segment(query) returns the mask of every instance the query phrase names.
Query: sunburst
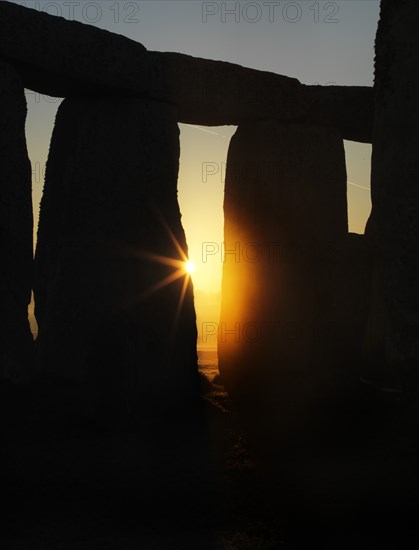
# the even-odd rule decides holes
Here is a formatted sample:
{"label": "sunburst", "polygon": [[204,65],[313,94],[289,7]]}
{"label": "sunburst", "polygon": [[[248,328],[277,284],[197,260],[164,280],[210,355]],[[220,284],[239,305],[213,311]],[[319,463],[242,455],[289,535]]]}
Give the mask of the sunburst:
{"label": "sunburst", "polygon": [[190,261],[167,223],[160,214],[159,218],[169,237],[173,243],[178,253],[178,258],[174,258],[161,255],[148,251],[135,249],[131,251],[134,257],[159,264],[172,267],[174,270],[165,277],[143,291],[138,298],[140,302],[147,299],[162,289],[180,279],[183,278],[183,282],[173,321],[173,333],[175,332],[187,290],[191,277],[191,273],[195,271],[195,264]]}

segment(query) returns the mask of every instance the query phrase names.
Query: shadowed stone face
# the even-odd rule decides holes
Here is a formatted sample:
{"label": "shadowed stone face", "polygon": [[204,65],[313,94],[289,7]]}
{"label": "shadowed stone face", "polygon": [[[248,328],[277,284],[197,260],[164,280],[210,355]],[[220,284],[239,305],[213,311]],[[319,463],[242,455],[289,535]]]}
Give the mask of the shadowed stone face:
{"label": "shadowed stone face", "polygon": [[31,167],[27,152],[25,136],[26,104],[22,82],[12,67],[0,60],[0,164],[1,168],[0,185],[0,244],[1,256],[0,279],[0,303],[2,309],[0,323],[0,375],[19,380],[26,377],[33,344],[28,321],[28,307],[31,296],[33,245],[33,226],[31,188]]}
{"label": "shadowed stone face", "polygon": [[419,255],[419,155],[419,110],[418,106],[419,76],[417,69],[419,61],[418,6],[413,0],[400,1],[382,0],[380,20],[376,38],[375,83],[376,100],[372,163],[372,195],[373,213],[367,232],[375,239],[378,251],[377,270],[380,281],[382,308],[386,313],[387,320],[380,319],[376,322],[387,326],[382,332],[384,343],[383,353],[388,364],[407,377],[409,387],[414,386],[418,402],[419,372]]}
{"label": "shadowed stone face", "polygon": [[337,294],[345,292],[342,274],[347,267],[341,246],[347,235],[346,173],[343,140],[338,132],[324,127],[297,125],[283,125],[267,119],[258,123],[240,126],[231,141],[228,157],[224,206],[226,255],[223,270],[223,292],[219,338],[220,371],[231,385],[260,381],[264,384],[314,373],[334,360],[344,344],[336,342],[346,330],[346,326],[335,327],[349,314],[336,311]]}
{"label": "shadowed stone face", "polygon": [[193,393],[196,377],[196,329],[192,285],[182,265],[187,249],[177,198],[177,180],[179,157],[179,132],[172,108],[164,104],[134,99],[118,100],[65,100],[58,111],[48,162],[44,195],[42,200],[36,259],[35,301],[39,330],[37,344],[38,370],[46,376],[81,381],[87,384],[100,408],[125,412],[140,402],[147,403],[154,399],[163,407]]}

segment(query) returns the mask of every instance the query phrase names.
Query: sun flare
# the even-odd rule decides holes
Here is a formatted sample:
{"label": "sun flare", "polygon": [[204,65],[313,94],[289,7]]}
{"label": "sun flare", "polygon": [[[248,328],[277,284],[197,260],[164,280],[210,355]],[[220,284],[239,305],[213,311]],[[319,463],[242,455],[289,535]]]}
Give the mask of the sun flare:
{"label": "sun flare", "polygon": [[187,273],[191,274],[195,272],[196,268],[195,264],[191,261],[187,261],[186,263],[185,261],[185,269]]}

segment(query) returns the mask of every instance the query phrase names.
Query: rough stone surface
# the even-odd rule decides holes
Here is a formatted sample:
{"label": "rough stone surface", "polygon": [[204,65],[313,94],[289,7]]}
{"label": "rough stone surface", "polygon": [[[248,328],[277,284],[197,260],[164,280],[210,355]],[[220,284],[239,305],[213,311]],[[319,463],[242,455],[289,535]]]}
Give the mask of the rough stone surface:
{"label": "rough stone surface", "polygon": [[380,20],[376,39],[375,82],[376,99],[372,162],[372,194],[373,212],[370,230],[376,240],[377,252],[377,269],[382,285],[382,294],[388,318],[384,338],[384,354],[387,365],[395,369],[406,379],[408,388],[415,387],[418,400],[419,376],[419,255],[419,188],[418,184],[419,170],[419,110],[418,106],[419,74],[416,68],[419,62],[419,36],[417,31],[418,13],[417,3],[412,0],[396,1],[382,0]]}
{"label": "rough stone surface", "polygon": [[44,13],[8,2],[0,1],[0,56],[10,60],[20,70],[25,87],[47,95],[63,97],[96,94],[99,90],[111,94],[122,90],[142,93],[148,89],[148,63],[146,49],[139,43],[117,34],[88,25]]}
{"label": "rough stone surface", "polygon": [[0,164],[1,168],[0,183],[0,249],[1,253],[0,276],[0,299],[1,307],[0,332],[0,375],[17,381],[27,376],[27,369],[31,354],[33,343],[28,320],[28,306],[31,299],[33,243],[33,224],[31,190],[31,168],[28,156],[25,137],[26,103],[22,82],[12,67],[0,60]]}
{"label": "rough stone surface", "polygon": [[255,382],[266,384],[280,380],[284,381],[314,374],[325,368],[352,364],[354,360],[352,349],[359,353],[362,343],[369,278],[367,273],[368,253],[362,238],[347,235],[346,175],[343,143],[340,133],[327,128],[263,121],[239,127],[231,142],[228,156],[224,207],[226,255],[223,270],[223,291],[219,337],[219,369],[230,388],[252,382],[251,391],[255,390]]}
{"label": "rough stone surface", "polygon": [[[153,403],[161,410],[183,400],[194,392],[197,374],[196,329],[192,284],[184,270],[183,257],[188,253],[177,200],[177,180],[179,157],[179,132],[171,106],[127,97],[123,102],[119,100],[65,100],[58,111],[47,168],[44,194],[42,200],[35,265],[35,311],[39,326],[37,345],[37,367],[40,375],[67,380],[77,380],[85,384],[98,414],[124,415],[133,413],[136,407],[146,407]],[[178,277],[166,285],[162,283],[179,269]],[[165,259],[174,260],[172,266]]]}

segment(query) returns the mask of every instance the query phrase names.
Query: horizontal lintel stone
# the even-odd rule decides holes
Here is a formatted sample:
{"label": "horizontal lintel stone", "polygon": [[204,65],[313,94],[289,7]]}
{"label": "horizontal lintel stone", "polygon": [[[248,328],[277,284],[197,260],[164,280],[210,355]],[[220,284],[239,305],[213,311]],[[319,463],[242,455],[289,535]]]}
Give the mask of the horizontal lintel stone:
{"label": "horizontal lintel stone", "polygon": [[299,122],[334,127],[340,130],[345,139],[370,143],[373,123],[373,91],[372,87],[350,86],[305,86],[296,79],[266,71],[261,71],[222,61],[199,58],[175,52],[148,52],[143,45],[118,34],[0,0],[0,56],[11,63],[19,70],[25,87],[46,95],[61,97],[110,96],[144,96],[174,105],[179,122],[212,126],[219,125],[237,125],[254,120],[269,118],[284,122]]}

